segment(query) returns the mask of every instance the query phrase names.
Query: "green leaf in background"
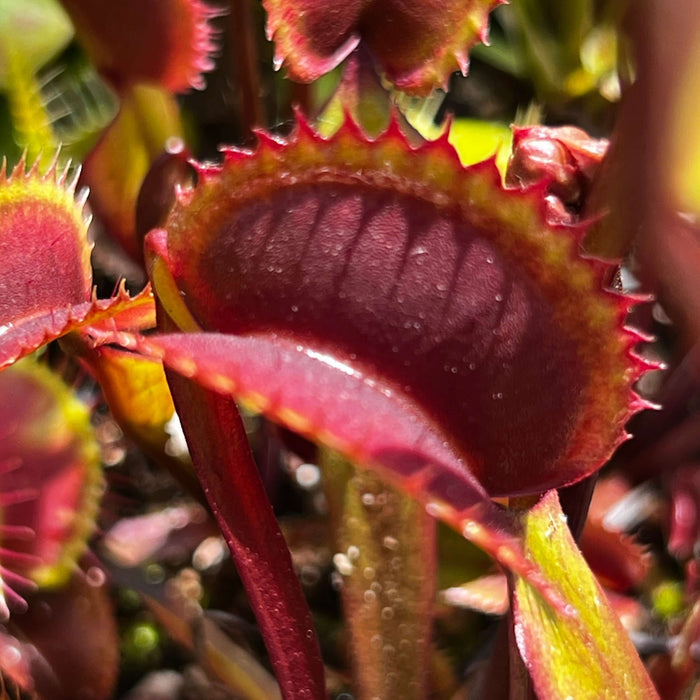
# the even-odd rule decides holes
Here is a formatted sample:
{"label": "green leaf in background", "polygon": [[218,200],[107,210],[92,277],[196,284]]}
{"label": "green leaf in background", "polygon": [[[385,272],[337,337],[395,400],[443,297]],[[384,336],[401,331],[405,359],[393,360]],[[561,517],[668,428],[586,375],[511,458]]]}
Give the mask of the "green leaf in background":
{"label": "green leaf in background", "polygon": [[35,77],[36,72],[68,44],[73,34],[72,26],[66,14],[54,0],[30,0],[20,3],[9,0],[0,0],[0,90],[6,93],[11,119],[11,131],[14,142],[21,152],[25,150],[30,161],[41,155],[43,167],[48,166],[58,145],[54,137],[40,91],[40,86]]}
{"label": "green leaf in background", "polygon": [[9,68],[9,53],[20,53],[28,71],[33,74],[61,51],[69,42],[73,35],[73,27],[65,12],[56,0],[0,0],[0,90],[6,86]]}
{"label": "green leaf in background", "polygon": [[473,119],[458,119],[451,125],[449,140],[457,151],[461,161],[465,165],[470,165],[487,159],[495,155],[499,171],[503,174],[505,171],[512,144],[512,131],[506,124]]}

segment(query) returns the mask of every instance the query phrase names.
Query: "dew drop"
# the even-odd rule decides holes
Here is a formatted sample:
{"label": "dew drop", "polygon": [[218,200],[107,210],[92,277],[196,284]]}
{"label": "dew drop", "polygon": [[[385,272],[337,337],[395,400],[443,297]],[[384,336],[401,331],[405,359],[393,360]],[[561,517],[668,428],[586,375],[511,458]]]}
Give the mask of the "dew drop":
{"label": "dew drop", "polygon": [[394,609],[391,607],[387,606],[381,609],[381,618],[386,621],[391,620],[394,618]]}
{"label": "dew drop", "polygon": [[0,660],[2,660],[4,666],[10,668],[20,663],[22,656],[21,650],[12,644],[6,644],[0,653]]}
{"label": "dew drop", "polygon": [[354,567],[348,556],[343,553],[336,553],[333,557],[333,562],[338,572],[343,576],[348,576],[352,574]]}
{"label": "dew drop", "polygon": [[378,650],[382,648],[383,644],[383,640],[382,635],[376,634],[371,637],[370,641],[370,645],[372,649]]}
{"label": "dew drop", "polygon": [[[399,677],[396,672],[391,671],[391,672],[386,673],[385,678],[386,688],[393,690],[398,683]],[[387,651],[383,652],[387,655],[393,655],[395,653],[395,649],[392,647],[390,647],[391,651],[391,654]],[[377,698],[376,700],[381,700],[381,698]]]}
{"label": "dew drop", "polygon": [[321,573],[317,566],[305,565],[300,568],[299,577],[303,585],[307,587],[313,587],[318,583],[321,577]]}
{"label": "dew drop", "polygon": [[291,311],[294,313],[298,312],[299,308],[297,305],[292,305],[291,307]]}
{"label": "dew drop", "polygon": [[491,256],[487,256],[486,261],[487,264],[493,264],[494,260],[495,259]]}
{"label": "dew drop", "polygon": [[370,604],[375,602],[376,600],[376,595],[374,591],[370,590],[365,590],[363,594],[363,599],[365,603]]}
{"label": "dew drop", "polygon": [[92,566],[87,570],[86,575],[86,582],[91,586],[98,588],[104,585],[106,581],[106,574],[101,568],[96,566]]}
{"label": "dew drop", "polygon": [[298,485],[305,490],[310,490],[318,486],[321,478],[321,471],[317,465],[305,463],[299,466],[295,471],[294,475]]}
{"label": "dew drop", "polygon": [[498,302],[502,302],[503,300],[503,296],[500,294],[496,294],[495,297],[495,301]]}
{"label": "dew drop", "polygon": [[367,507],[371,507],[371,506],[375,505],[375,498],[374,494],[368,493],[364,493],[361,498],[362,504]]}
{"label": "dew drop", "polygon": [[399,547],[399,541],[395,538],[391,536],[385,536],[383,539],[383,546],[388,549],[392,551],[396,551]]}
{"label": "dew drop", "polygon": [[156,563],[151,563],[146,567],[145,572],[145,576],[149,583],[154,584],[158,584],[163,582],[165,578],[165,571],[162,566]]}
{"label": "dew drop", "polygon": [[462,523],[462,534],[466,539],[470,539],[477,535],[482,528],[475,522],[471,520],[467,520]]}
{"label": "dew drop", "polygon": [[347,548],[347,556],[351,561],[355,561],[359,558],[360,554],[360,549],[356,546],[352,545]]}
{"label": "dew drop", "polygon": [[375,578],[376,573],[375,568],[367,566],[369,567],[365,567],[363,571],[363,575],[365,579],[370,581]]}
{"label": "dew drop", "polygon": [[497,548],[495,556],[501,564],[507,567],[511,567],[517,559],[518,556],[509,545],[501,545]]}
{"label": "dew drop", "polygon": [[426,512],[432,517],[439,519],[442,515],[446,515],[448,513],[448,509],[436,502],[430,502],[426,503],[425,508]]}

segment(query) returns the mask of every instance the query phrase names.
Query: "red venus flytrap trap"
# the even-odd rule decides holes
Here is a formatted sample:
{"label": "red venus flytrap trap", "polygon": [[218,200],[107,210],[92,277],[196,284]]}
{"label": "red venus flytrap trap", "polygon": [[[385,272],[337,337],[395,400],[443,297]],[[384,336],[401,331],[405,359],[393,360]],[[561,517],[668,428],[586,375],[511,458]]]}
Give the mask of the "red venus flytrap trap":
{"label": "red venus flytrap trap", "polygon": [[[177,326],[191,332],[138,338],[99,328],[105,313],[120,318],[151,316],[146,301],[86,302],[81,244],[70,255],[82,285],[73,303],[56,310],[35,294],[29,320],[15,317],[4,339],[10,358],[26,352],[29,337],[43,341],[71,330],[132,345],[209,389],[170,378],[202,482],[236,555],[254,601],[261,579],[267,582],[257,611],[268,640],[277,638],[279,647],[270,646],[286,695],[320,694],[318,670],[302,680],[299,648],[311,630],[288,565],[255,559],[280,538],[260,529],[264,493],[240,483],[253,511],[235,515],[224,476],[240,475],[247,451],[232,408],[220,393],[228,393],[364,467],[373,468],[488,551],[527,585],[534,584],[562,620],[577,614],[555,580],[542,573],[537,555],[527,560],[525,530],[518,518],[496,507],[487,496],[534,493],[576,481],[597,469],[624,435],[623,423],[639,404],[630,386],[645,367],[631,352],[638,337],[622,325],[631,300],[600,288],[607,266],[576,254],[582,229],[547,224],[542,186],[525,191],[504,189],[492,162],[464,169],[444,140],[412,150],[396,126],[371,142],[349,121],[329,140],[322,139],[301,121],[289,143],[264,138],[255,154],[230,150],[222,167],[199,167],[197,188],[182,191],[164,229],[148,235],[149,267],[161,306],[164,331]],[[558,386],[565,403],[537,402],[520,411],[520,424],[509,417],[542,384]],[[31,172],[23,179],[63,198],[63,182]],[[44,227],[58,224],[59,237],[72,241],[50,195]],[[521,653],[538,655],[529,641],[533,618],[521,623]],[[223,474],[212,471],[212,452],[221,450]],[[5,187],[12,188],[22,173],[16,171]],[[544,427],[541,441],[532,441],[532,433]],[[502,473],[489,468],[491,462],[508,467]],[[50,309],[37,314],[36,298]],[[597,362],[587,362],[586,352],[596,353]],[[81,217],[73,230],[85,232]],[[23,192],[14,202],[23,211]]]}
{"label": "red venus flytrap trap", "polygon": [[[81,42],[96,67],[120,93],[125,93],[137,83],[158,84],[172,93],[183,92],[191,88],[203,88],[205,84],[203,74],[213,68],[212,54],[217,50],[209,20],[219,14],[217,10],[198,0],[169,0],[165,2],[149,2],[145,8],[140,0],[127,0],[117,6],[104,0],[65,0],[62,4],[68,13]],[[153,39],[159,37],[157,50],[154,50]]]}
{"label": "red venus flytrap trap", "polygon": [[[644,405],[631,386],[649,366],[632,352],[640,337],[623,324],[633,300],[602,288],[609,264],[580,256],[577,248],[586,229],[547,223],[543,185],[525,191],[504,189],[492,161],[464,169],[445,139],[412,150],[395,123],[373,142],[349,119],[331,139],[322,139],[300,117],[295,133],[286,142],[259,134],[261,144],[254,153],[227,149],[223,166],[198,166],[198,186],[182,190],[164,228],[147,236],[147,257],[164,331],[176,326],[189,334],[169,334],[133,341],[137,350],[161,358],[165,365],[215,392],[232,395],[242,403],[378,474],[426,505],[431,514],[449,523],[544,595],[550,610],[563,618],[577,614],[555,581],[542,574],[538,557],[524,547],[526,525],[491,502],[489,497],[534,494],[575,482],[597,470],[626,435],[623,426],[630,415]],[[198,470],[206,491],[223,512],[225,480],[211,472],[212,461]],[[179,380],[174,386],[175,402],[187,415],[205,410]],[[522,641],[521,652],[530,653],[528,641]]]}
{"label": "red venus flytrap trap", "polygon": [[265,0],[268,38],[275,42],[275,67],[285,66],[294,79],[306,82],[316,80],[337,66],[361,43],[368,49],[373,57],[377,70],[400,89],[413,94],[427,94],[436,86],[445,87],[450,74],[458,69],[465,75],[468,68],[468,51],[476,42],[486,42],[488,31],[488,14],[503,0],[412,0],[406,3],[399,0],[354,0],[331,7],[322,0]]}
{"label": "red venus flytrap trap", "polygon": [[68,166],[60,173],[54,163],[45,174],[40,173],[36,162],[28,171],[22,160],[8,176],[4,164],[0,174],[0,208],[3,220],[2,252],[5,259],[14,264],[1,267],[0,278],[4,292],[0,304],[3,320],[0,342],[0,368],[6,367],[49,342],[77,329],[92,325],[97,333],[101,323],[120,316],[127,326],[148,324],[153,312],[153,304],[148,291],[131,299],[122,287],[110,300],[98,300],[92,292],[92,273],[89,261],[92,245],[88,243],[87,232],[88,222],[84,214],[86,190],[75,198],[76,177],[68,179]]}
{"label": "red venus flytrap trap", "polygon": [[[221,165],[191,162],[193,175],[175,187],[174,201],[145,239],[144,257],[152,288],[131,297],[122,285],[111,299],[98,299],[93,287],[84,194],[75,195],[76,181],[54,164],[44,173],[22,161],[10,173],[0,172],[0,369],[55,339],[92,369],[108,400],[119,390],[107,385],[105,363],[118,360],[124,368],[162,363],[201,486],[232,554],[285,698],[326,698],[324,666],[309,609],[249,447],[238,404],[317,444],[325,463],[340,460],[373,474],[485,551],[506,571],[511,601],[511,678],[523,663],[538,698],[657,697],[628,636],[570,535],[555,491],[595,475],[627,437],[626,422],[648,404],[635,393],[634,384],[653,364],[634,352],[645,336],[625,324],[638,299],[608,288],[616,266],[581,252],[589,224],[578,219],[599,152],[589,152],[580,133],[518,132],[518,144],[531,137],[547,162],[541,171],[517,159],[505,186],[493,159],[465,167],[445,136],[412,146],[394,114],[384,132],[370,139],[350,104],[344,121],[332,136],[323,137],[301,111],[284,139],[260,128],[254,150],[226,146]],[[402,89],[423,95],[457,68],[466,72],[468,47],[485,37],[492,1],[330,3],[267,0],[268,34],[276,43],[276,61],[298,79],[313,81],[340,63],[362,42],[379,73]],[[144,80],[169,94],[201,83],[201,72],[210,67],[212,10],[194,0],[176,0],[148,11],[130,32],[143,3],[112,4],[64,2],[86,53],[120,94],[123,118],[144,108],[135,95]],[[119,201],[124,172],[108,171],[115,145],[104,140],[87,160],[88,179],[95,187],[96,210],[108,222],[137,259],[134,190]],[[28,583],[37,571],[5,544],[0,551],[0,577],[5,590]],[[40,524],[9,521],[0,512],[0,536],[40,535]],[[427,694],[427,663],[408,682],[416,699]],[[114,415],[138,434],[140,419],[129,416],[127,391]],[[5,618],[23,607],[19,590],[0,599]],[[23,499],[21,487],[0,490],[0,507]],[[159,54],[145,42],[162,25],[166,39]],[[20,469],[10,455],[0,466],[3,482]],[[565,200],[557,187],[564,181],[581,185]],[[167,398],[161,373],[143,373]],[[87,471],[79,486],[94,485]],[[115,26],[127,41],[115,41]],[[159,449],[160,433],[148,445]]]}
{"label": "red venus flytrap trap", "polygon": [[[101,481],[93,437],[88,439],[88,415],[81,416],[78,402],[70,402],[68,391],[46,369],[29,364],[3,377],[3,391],[8,400],[3,421],[3,513],[0,519],[4,552],[2,583],[9,603],[16,608],[26,606],[11,584],[65,580],[94,527]],[[90,245],[87,240],[87,221],[84,215],[85,195],[75,196],[75,177],[68,179],[67,169],[59,174],[54,163],[44,175],[39,173],[37,163],[27,171],[22,160],[8,176],[4,166],[0,172],[0,213],[3,235],[0,244],[5,264],[0,271],[2,330],[0,337],[0,365],[3,369],[55,339],[89,325],[96,334],[103,322],[121,317],[127,328],[152,323],[153,304],[148,293],[131,298],[122,289],[110,300],[97,300],[91,292]],[[44,437],[36,424],[43,422],[45,431],[56,428]],[[11,610],[3,603],[4,618]],[[29,538],[19,537],[24,527]]]}
{"label": "red venus flytrap trap", "polygon": [[[284,357],[296,358],[330,377],[320,383],[329,396],[340,395],[345,383],[368,387],[378,408],[394,397],[415,425],[426,421],[426,430],[407,429],[401,432],[414,437],[398,470],[416,478],[422,489],[434,479],[423,469],[440,454],[452,473],[468,472],[494,497],[536,493],[577,481],[598,469],[625,436],[623,424],[643,404],[631,387],[648,365],[632,352],[640,336],[622,324],[634,300],[601,288],[607,264],[580,256],[577,250],[584,229],[557,227],[545,222],[542,187],[525,192],[504,190],[492,162],[463,170],[452,148],[443,139],[412,150],[395,125],[375,141],[369,141],[350,120],[327,142],[300,121],[293,137],[285,143],[265,137],[255,154],[226,150],[224,167],[198,167],[198,188],[182,191],[164,230],[151,232],[147,240],[151,274],[159,300],[171,320],[184,330],[215,331],[270,350],[280,368],[267,376],[285,390]],[[373,442],[360,421],[355,438],[349,415],[324,428],[306,409],[288,407],[252,387],[248,402],[260,411],[269,411],[303,433],[328,432],[329,446],[352,454]],[[557,396],[527,407],[522,400],[544,386]],[[360,461],[379,461],[389,445],[364,453]],[[546,435],[531,435],[536,424],[546,424]],[[439,439],[420,447],[435,430]],[[607,384],[606,393],[591,389]]]}
{"label": "red venus flytrap trap", "polygon": [[102,488],[102,479],[97,442],[91,430],[88,409],[77,401],[54,373],[29,359],[0,374],[0,386],[5,400],[0,418],[2,440],[0,451],[2,486],[0,493],[0,580],[4,589],[0,588],[0,618],[6,620],[10,614],[10,606],[15,610],[26,610],[26,603],[19,594],[37,587],[56,588],[66,583],[72,576],[76,562],[85,550],[87,540],[93,534]]}

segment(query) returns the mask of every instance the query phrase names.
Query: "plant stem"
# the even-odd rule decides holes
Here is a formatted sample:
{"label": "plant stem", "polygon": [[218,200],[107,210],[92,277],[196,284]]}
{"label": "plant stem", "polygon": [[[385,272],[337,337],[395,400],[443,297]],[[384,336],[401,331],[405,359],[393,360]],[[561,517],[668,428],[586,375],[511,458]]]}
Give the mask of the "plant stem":
{"label": "plant stem", "polygon": [[342,596],[349,632],[359,698],[400,698],[404,700],[422,700],[428,696],[428,671],[430,667],[432,616],[435,593],[436,550],[435,545],[435,522],[418,502],[387,486],[371,472],[357,469],[338,455],[324,451],[321,456],[330,511],[335,531],[339,573],[343,576]]}
{"label": "plant stem", "polygon": [[293,567],[290,554],[265,492],[263,484],[251,455],[244,428],[234,400],[204,388],[169,371],[168,380],[198,476],[232,555],[260,628],[285,700],[320,700],[326,697],[324,675],[319,646],[308,607]]}
{"label": "plant stem", "polygon": [[236,84],[240,92],[240,107],[242,127],[246,135],[253,129],[267,126],[265,108],[262,96],[263,92],[258,60],[258,54],[256,36],[256,24],[253,16],[250,0],[231,0],[229,14],[231,37]]}

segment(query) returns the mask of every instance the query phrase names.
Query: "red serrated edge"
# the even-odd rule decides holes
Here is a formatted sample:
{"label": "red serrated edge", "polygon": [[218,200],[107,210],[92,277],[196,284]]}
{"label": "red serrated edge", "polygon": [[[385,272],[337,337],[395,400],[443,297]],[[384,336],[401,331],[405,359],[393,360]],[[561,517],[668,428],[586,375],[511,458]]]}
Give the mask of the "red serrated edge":
{"label": "red serrated edge", "polygon": [[131,328],[144,328],[146,324],[135,324],[130,321],[135,317],[141,319],[153,316],[153,300],[150,286],[132,298],[122,282],[117,293],[110,299],[100,300],[93,295],[92,300],[43,313],[19,323],[4,327],[0,333],[0,371],[44,345],[73,331],[79,331],[95,345],[99,344],[101,338],[119,328],[118,318],[121,313],[130,320],[126,327]]}
{"label": "red serrated edge", "polygon": [[[212,70],[215,66],[214,57],[219,52],[219,46],[215,40],[216,33],[211,24],[211,20],[226,13],[223,9],[208,6],[199,0],[191,0],[193,15],[193,32],[192,49],[193,53],[187,78],[187,83],[193,88],[200,90],[206,88],[206,81],[203,74]],[[172,89],[180,90],[180,87]]]}

